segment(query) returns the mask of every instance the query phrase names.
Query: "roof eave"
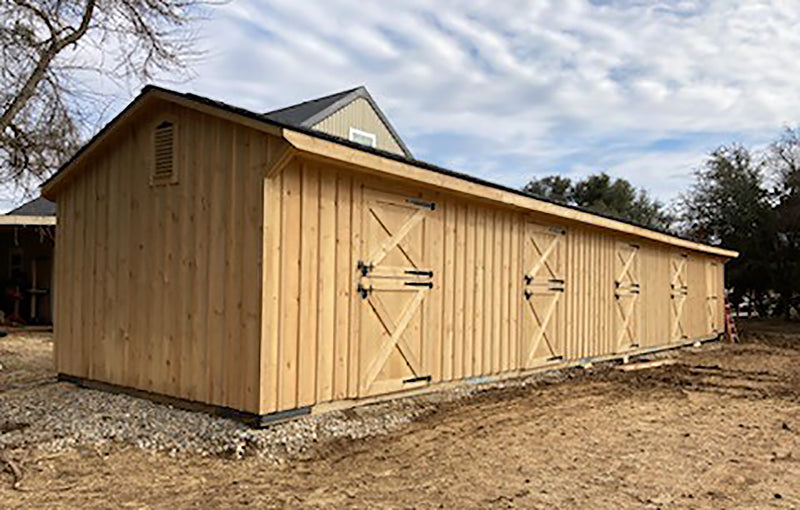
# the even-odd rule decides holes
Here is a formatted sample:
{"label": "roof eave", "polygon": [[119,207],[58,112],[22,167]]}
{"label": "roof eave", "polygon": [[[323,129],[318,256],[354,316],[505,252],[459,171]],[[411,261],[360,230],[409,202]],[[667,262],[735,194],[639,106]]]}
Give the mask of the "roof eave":
{"label": "roof eave", "polygon": [[699,243],[594,213],[537,199],[517,190],[438,167],[434,165],[363,146],[309,129],[297,128],[266,118],[262,115],[191,94],[184,94],[154,86],[146,86],[137,98],[85,145],[48,180],[42,186],[42,195],[51,200],[55,199],[57,188],[67,181],[81,162],[90,155],[137,110],[144,104],[144,99],[150,97],[164,99],[198,111],[236,122],[285,139],[296,150],[310,156],[356,167],[361,170],[413,181],[464,194],[476,199],[506,204],[520,208],[641,237],[687,249],[707,253],[728,259],[738,257],[738,252]]}
{"label": "roof eave", "polygon": [[105,126],[88,142],[84,145],[66,162],[60,167],[58,171],[41,185],[41,195],[52,201],[56,201],[57,191],[63,184],[71,178],[75,168],[97,151],[102,146],[103,142],[118,132],[125,122],[143,107],[146,103],[156,99],[160,99],[178,104],[191,109],[236,122],[261,131],[280,136],[282,129],[278,124],[263,118],[251,112],[249,116],[241,112],[231,111],[219,105],[212,105],[172,91],[155,86],[149,85],[142,89],[141,93],[121,112]]}
{"label": "roof eave", "polygon": [[48,226],[56,224],[56,216],[37,216],[15,215],[0,215],[0,226],[8,225],[21,226]]}
{"label": "roof eave", "polygon": [[410,180],[487,201],[495,202],[584,224],[640,237],[690,250],[702,252],[726,258],[738,258],[738,252],[694,242],[620,221],[548,202],[542,201],[532,197],[507,191],[475,181],[466,181],[455,176],[436,174],[415,165],[358,150],[330,141],[289,129],[284,129],[284,137],[297,151],[314,158],[332,160],[340,164],[399,179]]}

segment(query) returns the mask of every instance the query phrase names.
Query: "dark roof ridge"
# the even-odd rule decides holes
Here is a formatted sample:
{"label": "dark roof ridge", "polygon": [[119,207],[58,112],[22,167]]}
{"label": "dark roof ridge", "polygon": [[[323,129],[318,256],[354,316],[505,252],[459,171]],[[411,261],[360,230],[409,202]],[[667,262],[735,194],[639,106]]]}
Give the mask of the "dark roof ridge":
{"label": "dark roof ridge", "polygon": [[360,85],[360,86],[327,95],[307,100],[263,113],[263,115],[268,116],[296,108],[307,104],[332,98],[338,96],[344,96],[352,93],[360,89],[365,89],[364,85]]}
{"label": "dark roof ridge", "polygon": [[358,150],[454,177],[473,183],[508,192],[565,208],[612,220],[677,239],[721,249],[725,248],[697,241],[675,233],[604,213],[600,213],[583,207],[562,203],[518,189],[452,170],[430,163],[354,142],[319,131],[274,120],[256,112],[191,93],[180,92],[159,86],[147,84],[141,92],[127,107],[108,123],[74,154],[49,178],[40,187],[45,187],[91,146],[101,136],[106,132],[128,111],[141,101],[145,95],[151,91],[163,93],[214,107],[271,125],[297,131],[313,137],[330,141]]}

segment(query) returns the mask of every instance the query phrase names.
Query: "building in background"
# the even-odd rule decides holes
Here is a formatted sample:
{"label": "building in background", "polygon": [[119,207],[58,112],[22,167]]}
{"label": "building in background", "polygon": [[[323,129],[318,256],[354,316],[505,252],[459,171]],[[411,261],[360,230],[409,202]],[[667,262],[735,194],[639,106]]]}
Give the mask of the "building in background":
{"label": "building in background", "polygon": [[7,325],[52,325],[52,297],[51,297],[56,216],[56,205],[42,196],[19,207],[0,217],[0,288],[3,292],[0,296],[0,323]]}

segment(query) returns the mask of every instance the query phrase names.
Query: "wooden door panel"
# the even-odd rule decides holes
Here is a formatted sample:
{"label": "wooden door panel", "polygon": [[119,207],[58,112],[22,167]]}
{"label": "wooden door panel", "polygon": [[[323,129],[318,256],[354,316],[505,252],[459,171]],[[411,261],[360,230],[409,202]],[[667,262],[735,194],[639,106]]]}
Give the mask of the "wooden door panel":
{"label": "wooden door panel", "polygon": [[425,228],[435,210],[435,204],[411,197],[365,188],[363,192],[362,223],[361,227],[363,239],[362,253],[366,255],[357,262],[360,330],[360,373],[359,396],[369,396],[424,385],[430,381],[430,375],[422,365],[423,341],[423,303],[433,289],[435,274],[425,258]]}
{"label": "wooden door panel", "polygon": [[520,359],[523,368],[531,368],[563,359],[564,349],[564,307],[566,253],[566,230],[560,227],[549,227],[527,221],[524,228],[522,243],[523,316],[522,333],[520,344]]}
{"label": "wooden door panel", "polygon": [[681,342],[689,338],[685,321],[685,303],[689,292],[688,281],[688,255],[684,253],[671,256],[669,261],[670,267],[670,342]]}
{"label": "wooden door panel", "polygon": [[617,242],[615,250],[615,324],[617,352],[638,348],[641,342],[641,308],[640,298],[641,294],[640,277],[640,249],[638,245],[625,242]]}
{"label": "wooden door panel", "polygon": [[707,333],[713,334],[717,334],[721,332],[721,323],[719,315],[720,303],[723,298],[723,292],[718,274],[719,270],[719,263],[715,262],[706,262],[705,269],[706,291],[706,313]]}

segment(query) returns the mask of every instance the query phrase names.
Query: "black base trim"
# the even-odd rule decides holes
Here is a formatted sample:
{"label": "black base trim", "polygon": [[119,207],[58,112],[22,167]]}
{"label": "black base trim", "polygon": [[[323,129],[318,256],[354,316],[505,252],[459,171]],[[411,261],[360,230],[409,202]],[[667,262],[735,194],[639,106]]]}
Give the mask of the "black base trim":
{"label": "black base trim", "polygon": [[423,376],[418,376],[406,379],[402,381],[404,384],[420,382],[424,381],[426,382],[430,382],[433,376],[429,375],[425,375]]}
{"label": "black base trim", "polygon": [[271,413],[261,414],[242,411],[228,407],[215,405],[171,396],[100,381],[59,373],[57,377],[59,381],[68,382],[84,388],[122,394],[145,399],[162,405],[166,405],[193,412],[202,412],[216,416],[241,422],[256,428],[262,428],[283,421],[310,414],[312,407],[304,407]]}

